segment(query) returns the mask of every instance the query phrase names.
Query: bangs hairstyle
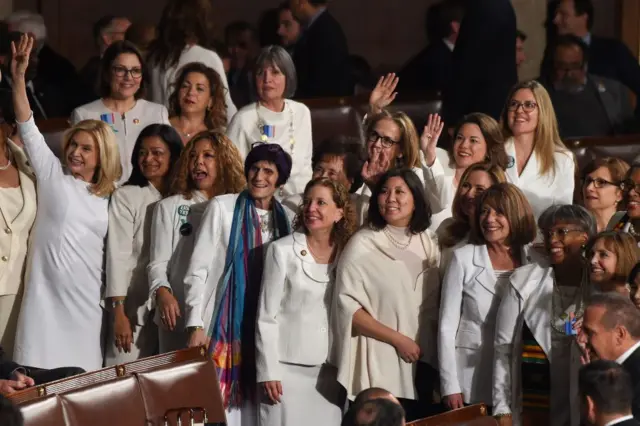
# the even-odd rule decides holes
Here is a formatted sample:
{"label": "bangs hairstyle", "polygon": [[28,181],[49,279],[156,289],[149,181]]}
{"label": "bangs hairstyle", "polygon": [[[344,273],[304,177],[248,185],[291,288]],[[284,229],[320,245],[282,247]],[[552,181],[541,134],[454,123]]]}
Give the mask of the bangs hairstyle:
{"label": "bangs hairstyle", "polygon": [[119,151],[114,132],[106,123],[98,120],[89,119],[81,121],[64,133],[62,149],[63,155],[63,164],[67,168],[67,150],[74,137],[78,132],[83,131],[89,134],[96,145],[98,161],[91,184],[89,188],[89,192],[100,197],[109,197],[116,188],[116,182],[122,177],[122,169]]}
{"label": "bangs hairstyle", "polygon": [[606,168],[611,175],[612,182],[619,185],[623,183],[626,175],[630,168],[629,164],[625,161],[616,157],[600,157],[602,158],[597,158],[589,163],[583,170],[582,175],[583,180],[590,174],[600,168]]}
{"label": "bangs hairstyle", "polygon": [[538,226],[541,231],[548,231],[559,223],[564,223],[574,225],[579,227],[581,231],[586,233],[589,239],[597,233],[596,228],[596,222],[592,213],[582,206],[576,205],[566,205],[553,205],[547,208],[540,216],[538,220]]}
{"label": "bangs hairstyle", "polygon": [[[471,124],[478,126],[486,143],[486,149],[487,153],[484,162],[495,164],[505,170],[509,165],[509,158],[505,150],[504,138],[499,124],[491,117],[482,113],[471,113],[463,117],[457,124],[453,132],[454,138],[454,145],[458,134],[464,125]],[[450,165],[453,167],[455,164],[453,146],[449,152]]]}
{"label": "bangs hairstyle", "polygon": [[[151,124],[143,129],[136,141],[131,158],[132,172],[130,177],[124,185],[132,185],[141,187],[145,187],[149,185],[149,181],[143,174],[139,166],[140,156],[140,150],[145,139],[153,137],[157,137],[162,140],[168,149],[170,154],[168,174],[164,177],[167,184],[169,181],[174,167],[179,160],[183,148],[183,144],[180,136],[172,126],[163,124]],[[165,193],[167,190],[168,185],[165,185]]]}
{"label": "bangs hairstyle", "polygon": [[99,95],[103,98],[107,98],[111,96],[111,83],[114,78],[112,68],[115,61],[121,54],[133,54],[138,58],[142,72],[140,80],[140,86],[138,90],[134,95],[135,99],[141,99],[145,94],[146,90],[146,86],[149,80],[148,74],[143,56],[137,47],[132,43],[125,40],[113,42],[106,50],[101,60],[99,75]]}
{"label": "bangs hairstyle", "polygon": [[509,245],[515,247],[522,247],[532,242],[537,236],[536,221],[531,207],[526,197],[519,188],[512,184],[508,183],[499,183],[492,186],[480,195],[477,203],[476,216],[474,219],[474,224],[471,228],[470,242],[474,244],[485,244],[487,243],[482,232],[482,228],[480,218],[481,211],[485,206],[490,207],[495,210],[497,214],[504,215],[509,224],[510,230],[508,240]]}
{"label": "bangs hairstyle", "polygon": [[262,71],[270,66],[273,66],[279,69],[285,77],[285,83],[284,98],[292,98],[297,90],[297,75],[294,63],[290,55],[282,46],[271,45],[262,48],[255,62],[256,78],[261,78],[257,75]]}
{"label": "bangs hairstyle", "polygon": [[296,216],[293,222],[293,228],[302,231],[305,235],[309,235],[309,231],[304,222],[304,213],[307,203],[306,198],[313,187],[320,186],[327,188],[331,191],[332,198],[338,208],[343,210],[343,218],[333,225],[330,237],[330,241],[337,246],[339,251],[343,249],[351,236],[357,230],[357,225],[355,209],[348,190],[341,184],[328,178],[317,178],[310,181],[305,188],[302,202],[298,209]]}
{"label": "bangs hairstyle", "polygon": [[378,199],[380,195],[390,179],[394,177],[398,177],[402,178],[408,187],[413,197],[414,205],[414,210],[408,227],[411,234],[415,235],[423,232],[430,226],[432,213],[430,206],[424,195],[424,187],[414,172],[411,169],[404,168],[400,169],[393,169],[384,174],[379,180],[375,187],[371,196],[368,212],[368,221],[369,225],[373,230],[380,231],[388,224],[381,214]]}
{"label": "bangs hairstyle", "polygon": [[555,111],[547,90],[538,81],[532,80],[515,84],[509,93],[501,118],[501,127],[505,139],[513,136],[511,128],[510,130],[508,116],[509,112],[508,105],[516,93],[521,90],[530,90],[533,94],[534,99],[537,104],[538,114],[538,124],[535,131],[535,141],[534,150],[539,160],[539,174],[544,175],[550,173],[555,176],[555,160],[554,155],[557,151],[573,157],[573,153],[567,149],[563,143],[559,133]]}
{"label": "bangs hairstyle", "polygon": [[468,167],[463,174],[461,178],[454,197],[452,205],[452,223],[448,225],[444,234],[440,241],[443,247],[452,247],[469,235],[472,224],[469,217],[464,213],[462,205],[462,190],[472,173],[479,171],[487,173],[493,185],[507,181],[504,170],[495,164],[487,163],[477,163]]}
{"label": "bangs hairstyle", "polygon": [[368,119],[365,125],[365,141],[378,122],[384,119],[388,119],[394,122],[400,128],[400,137],[399,144],[402,155],[402,159],[396,159],[395,167],[400,168],[404,167],[413,168],[420,166],[420,159],[419,150],[420,142],[418,134],[412,121],[403,111],[397,111],[391,112],[384,110]]}
{"label": "bangs hairstyle", "polygon": [[279,187],[285,184],[289,179],[292,167],[292,161],[291,157],[280,145],[257,142],[259,143],[254,143],[244,162],[244,171],[245,177],[248,181],[249,172],[255,163],[262,161],[265,161],[274,164],[278,172],[278,178],[276,183],[276,187]]}
{"label": "bangs hairstyle", "polygon": [[204,131],[195,135],[185,147],[176,166],[169,195],[181,195],[188,200],[192,198],[193,192],[197,189],[189,171],[190,164],[193,160],[192,156],[196,143],[202,140],[208,140],[215,152],[216,166],[216,178],[214,186],[214,196],[238,193],[245,189],[246,185],[241,156],[237,148],[225,134],[215,131]]}
{"label": "bangs hairstyle", "polygon": [[204,75],[208,81],[209,85],[210,104],[207,108],[205,114],[204,123],[209,130],[224,130],[227,125],[227,106],[225,102],[225,91],[219,74],[213,69],[199,62],[193,62],[187,64],[181,68],[173,86],[173,90],[169,98],[169,113],[171,117],[178,116],[182,113],[180,105],[180,91],[188,75],[192,73],[198,73]]}
{"label": "bangs hairstyle", "polygon": [[585,251],[588,260],[592,258],[594,246],[598,241],[602,240],[606,249],[616,254],[617,259],[615,271],[612,280],[616,282],[626,283],[640,257],[640,250],[635,239],[632,235],[625,232],[605,231],[593,237],[588,243]]}
{"label": "bangs hairstyle", "polygon": [[358,139],[354,137],[341,136],[335,136],[325,140],[319,144],[313,149],[312,166],[314,170],[319,163],[326,159],[341,158],[343,163],[344,172],[348,180],[353,182],[349,190],[350,193],[354,193],[362,186],[363,182],[361,173],[365,160],[362,145]]}

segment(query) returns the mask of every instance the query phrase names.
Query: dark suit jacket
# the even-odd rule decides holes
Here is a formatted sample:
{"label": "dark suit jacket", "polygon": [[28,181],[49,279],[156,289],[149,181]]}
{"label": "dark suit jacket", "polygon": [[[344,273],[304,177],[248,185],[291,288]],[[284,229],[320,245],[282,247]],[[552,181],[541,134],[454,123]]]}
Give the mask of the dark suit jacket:
{"label": "dark suit jacket", "polygon": [[10,360],[6,359],[5,354],[1,346],[0,347],[0,380],[9,380],[11,373],[19,367],[19,365]]}
{"label": "dark suit jacket", "polygon": [[615,426],[640,426],[640,422],[634,419],[630,419],[619,423],[616,423]]}
{"label": "dark suit jacket", "polygon": [[54,87],[58,88],[60,92],[64,92],[64,96],[68,99],[65,101],[72,106],[71,111],[79,106],[89,102],[95,100],[94,94],[85,85],[80,79],[79,74],[69,60],[64,57],[45,44],[38,55],[37,78],[41,82],[40,86]]}
{"label": "dark suit jacket", "polygon": [[398,91],[403,93],[407,91],[424,93],[427,92],[442,92],[447,86],[452,76],[453,64],[453,53],[442,40],[436,40],[411,59],[399,73],[400,77]]}
{"label": "dark suit jacket", "polygon": [[347,96],[353,94],[353,88],[350,80],[347,41],[341,26],[326,9],[303,33],[295,47],[293,58],[297,72],[298,86],[295,97],[303,99],[308,98]]}
{"label": "dark suit jacket", "polygon": [[[64,87],[47,82],[38,76],[33,82],[34,91],[27,89],[27,94],[35,119],[50,118],[69,117],[73,109],[77,107],[77,99],[67,92],[65,92]],[[3,78],[0,82],[0,110],[4,111],[13,109],[12,94],[12,89],[7,79]],[[34,96],[38,98],[39,104],[35,102]],[[44,110],[44,115],[41,111]]]}
{"label": "dark suit jacket", "polygon": [[473,0],[468,3],[468,9],[462,22],[460,32],[453,55],[453,66],[451,82],[443,97],[443,114],[446,125],[454,125],[463,115],[473,112],[481,112],[498,119],[505,104],[508,92],[518,80],[515,58],[516,28],[516,16],[510,0]]}
{"label": "dark suit jacket", "polygon": [[632,411],[635,418],[640,418],[640,348],[634,351],[629,358],[623,362],[622,366],[627,370],[631,377],[633,388],[633,396]]}
{"label": "dark suit jacket", "polygon": [[97,99],[100,97],[98,93],[98,81],[101,63],[101,58],[98,56],[94,56],[87,62],[80,72],[80,77],[85,86],[85,90]]}

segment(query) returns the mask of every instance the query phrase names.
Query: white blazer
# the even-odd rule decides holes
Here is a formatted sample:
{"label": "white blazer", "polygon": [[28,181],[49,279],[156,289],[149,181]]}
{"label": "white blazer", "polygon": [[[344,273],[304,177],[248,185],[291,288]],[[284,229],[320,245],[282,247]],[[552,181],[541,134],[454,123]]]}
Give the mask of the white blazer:
{"label": "white blazer", "polygon": [[534,150],[519,176],[517,170],[517,162],[514,139],[510,137],[505,144],[506,153],[514,159],[514,166],[507,168],[506,173],[508,181],[519,187],[527,198],[532,207],[534,215],[537,219],[548,207],[557,204],[573,204],[575,180],[575,159],[573,154],[570,150],[556,151],[554,155],[555,167],[555,174],[550,173],[545,175],[539,175],[539,160]]}
{"label": "white blazer", "polygon": [[[513,417],[513,424],[517,426],[521,425],[522,393],[521,384],[522,338],[523,323],[526,324],[551,363],[553,362],[551,327],[552,304],[554,281],[553,271],[547,260],[531,249],[530,254],[532,263],[516,269],[510,279],[511,285],[505,293],[498,309],[496,324],[494,344],[495,355],[493,377],[493,414],[511,413]],[[581,367],[580,350],[576,344],[571,345],[569,381],[571,405],[565,409],[570,410],[571,426],[577,426],[580,421],[580,410],[577,385],[579,368]]]}
{"label": "white blazer", "polygon": [[[465,403],[472,404],[479,403],[492,404],[493,341],[497,310],[505,289],[496,287],[496,278],[486,245],[467,244],[454,250],[444,278],[441,292],[440,321],[438,336],[438,356],[442,396],[462,393]],[[529,247],[524,247],[522,258],[526,263]]]}
{"label": "white blazer", "polygon": [[316,263],[307,245],[306,236],[302,233],[297,232],[270,244],[267,251],[258,308],[256,336],[257,366],[257,381],[262,382],[283,379],[280,364],[282,362],[310,366],[323,364],[327,360],[329,348],[329,314],[334,280],[333,265],[322,265]]}

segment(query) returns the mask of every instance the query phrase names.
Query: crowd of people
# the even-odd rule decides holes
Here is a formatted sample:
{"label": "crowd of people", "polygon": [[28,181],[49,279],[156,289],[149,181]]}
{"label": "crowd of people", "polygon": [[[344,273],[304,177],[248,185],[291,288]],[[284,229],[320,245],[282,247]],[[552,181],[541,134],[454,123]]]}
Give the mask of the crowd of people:
{"label": "crowd of people", "polygon": [[[189,347],[205,346],[217,370],[228,425],[251,426],[397,424],[477,403],[485,404],[502,425],[520,425],[527,421],[561,426],[629,421],[640,413],[640,167],[612,157],[599,157],[579,171],[574,154],[563,145],[556,112],[570,94],[581,97],[590,82],[602,87],[586,63],[587,42],[563,33],[551,50],[557,68],[552,86],[534,80],[512,84],[501,101],[501,112],[493,118],[490,110],[473,111],[450,123],[432,113],[420,132],[404,112],[391,108],[406,73],[384,75],[372,88],[361,140],[341,135],[322,141],[313,140],[310,108],[291,98],[348,93],[347,51],[339,63],[317,62],[347,43],[323,0],[294,0],[278,9],[283,45],[267,45],[248,56],[248,47],[256,43],[252,28],[236,23],[225,33],[236,68],[228,74],[211,38],[209,0],[169,0],[156,31],[132,26],[125,18],[101,19],[95,30],[101,54],[84,68],[82,79],[95,89],[94,101],[70,109],[71,127],[64,135],[61,154],[57,157],[36,122],[50,113],[33,84],[43,46],[35,33],[23,29],[36,18],[23,14],[10,21],[4,82],[8,89],[0,147],[0,345],[13,361],[0,364],[0,394],[10,394],[38,383]],[[456,12],[457,2],[446,0],[439,6],[440,25],[464,34],[486,10],[467,9],[464,22]],[[572,11],[573,23],[593,20],[587,0],[561,0],[555,19],[560,30]],[[45,84],[64,90],[66,82],[50,80]],[[438,144],[451,136],[451,148],[445,151]],[[579,117],[596,128],[599,120]],[[510,41],[510,65],[517,50]],[[513,41],[527,38],[515,31]],[[386,423],[372,423],[380,414]]]}

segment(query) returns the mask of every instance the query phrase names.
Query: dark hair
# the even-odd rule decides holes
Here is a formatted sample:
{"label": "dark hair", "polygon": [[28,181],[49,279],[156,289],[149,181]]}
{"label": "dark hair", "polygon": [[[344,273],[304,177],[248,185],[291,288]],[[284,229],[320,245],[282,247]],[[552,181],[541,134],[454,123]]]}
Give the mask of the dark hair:
{"label": "dark hair", "polygon": [[210,86],[210,94],[212,101],[212,106],[206,110],[204,122],[208,130],[220,130],[225,128],[227,124],[227,106],[225,102],[225,89],[220,76],[215,70],[199,62],[193,62],[185,65],[181,68],[172,86],[173,90],[169,98],[169,115],[172,117],[181,115],[179,95],[180,90],[185,80],[190,73],[200,73],[206,77]]}
{"label": "dark hair", "polygon": [[516,32],[516,39],[518,39],[524,42],[526,41],[528,37],[526,33],[521,30],[517,29]]}
{"label": "dark hair", "polygon": [[0,396],[0,425],[5,426],[22,426],[24,423],[23,417],[20,411],[17,407],[13,405],[9,399],[1,395]]}
{"label": "dark hair", "polygon": [[106,15],[97,20],[94,24],[92,28],[92,32],[94,40],[96,44],[100,44],[98,40],[102,34],[111,24],[117,17],[114,15]]}
{"label": "dark hair", "polygon": [[313,6],[317,7],[326,5],[328,2],[328,0],[308,0],[309,3]]}
{"label": "dark hair", "polygon": [[225,44],[229,45],[230,38],[233,36],[236,36],[245,32],[250,32],[253,39],[257,41],[258,35],[256,30],[253,25],[248,22],[244,21],[234,21],[229,24],[225,27],[224,34]]}
{"label": "dark hair", "polygon": [[461,0],[444,0],[433,5],[428,8],[425,17],[425,27],[427,36],[429,40],[439,40],[450,36],[452,32],[451,26],[451,22],[462,22],[464,14],[464,8]]}
{"label": "dark hair", "polygon": [[594,293],[591,298],[587,307],[600,306],[606,309],[600,321],[606,330],[610,330],[618,326],[623,326],[633,339],[640,339],[640,311],[633,303],[630,299],[617,292],[609,292],[607,293]]}
{"label": "dark hair", "polygon": [[594,22],[594,6],[592,0],[574,0],[574,7],[576,16],[580,16],[586,13],[588,16],[587,25],[587,29],[590,30],[593,28]]}
{"label": "dark hair", "polygon": [[292,160],[290,155],[277,144],[262,143],[254,144],[254,145],[244,161],[244,169],[245,177],[248,180],[249,171],[254,164],[260,161],[266,161],[274,164],[278,171],[278,179],[275,186],[280,186],[286,183],[290,176],[292,165]]}
{"label": "dark hair", "polygon": [[354,193],[361,187],[363,182],[361,173],[365,160],[364,152],[361,143],[357,138],[339,135],[329,138],[317,145],[313,151],[312,162],[312,168],[315,169],[318,164],[326,157],[342,157],[343,161],[345,174],[348,179],[354,181],[349,190],[350,193]]}
{"label": "dark hair", "polygon": [[377,387],[372,387],[367,389],[363,390],[357,394],[353,402],[354,405],[358,405],[372,399],[379,399],[371,397],[375,395],[385,394],[392,395],[389,391],[383,388]]}
{"label": "dark hair", "polygon": [[430,206],[425,197],[424,192],[424,188],[420,180],[412,170],[407,168],[402,168],[398,169],[392,169],[386,173],[380,178],[375,187],[371,196],[368,213],[368,222],[371,228],[378,231],[384,228],[388,224],[381,214],[379,208],[378,198],[389,179],[396,177],[402,178],[405,182],[412,194],[414,203],[414,210],[409,225],[409,231],[413,234],[418,234],[423,232],[430,226],[432,213]]}
{"label": "dark hair", "polygon": [[144,128],[139,135],[134,146],[131,159],[132,169],[131,175],[124,185],[130,185],[142,187],[148,186],[149,182],[144,176],[139,166],[139,152],[145,139],[152,137],[159,137],[167,146],[170,153],[170,165],[169,172],[165,177],[165,181],[169,182],[174,167],[177,163],[180,157],[183,148],[183,144],[180,136],[172,126],[163,124],[151,124]]}
{"label": "dark hair", "polygon": [[[132,23],[126,31],[125,34],[125,40],[132,42],[141,52],[145,53],[147,52],[157,33],[157,29],[155,25],[146,24],[142,23]],[[148,37],[150,30],[153,30],[153,38]]]}
{"label": "dark hair", "polygon": [[114,61],[122,54],[132,54],[136,55],[141,65],[142,73],[142,77],[140,83],[140,87],[135,94],[135,99],[139,99],[144,96],[148,80],[148,75],[143,56],[137,47],[132,43],[125,40],[113,42],[106,50],[101,60],[99,82],[99,95],[103,98],[109,97],[111,93],[112,66]]}
{"label": "dark hair", "polygon": [[587,44],[581,38],[571,34],[566,34],[564,35],[560,35],[556,37],[553,43],[553,48],[552,52],[555,53],[559,47],[578,47],[581,51],[583,56],[582,65],[589,63],[589,48]]}
{"label": "dark hair", "polygon": [[212,49],[214,45],[214,38],[215,30],[214,26],[215,16],[213,9],[213,2],[209,0],[170,0],[164,9],[158,27],[158,36],[151,46],[149,60],[150,62],[163,68],[173,66],[178,63],[180,56],[188,41],[192,41],[207,49]]}
{"label": "dark hair", "polygon": [[351,416],[344,416],[347,421],[342,423],[343,426],[400,426],[404,424],[405,412],[401,406],[393,402],[386,399],[379,398],[365,401],[361,404],[353,406],[353,412]]}
{"label": "dark hair", "polygon": [[[508,169],[510,160],[505,150],[505,143],[503,134],[499,124],[496,120],[485,114],[476,112],[465,115],[456,123],[453,134],[453,143],[455,144],[458,134],[463,126],[467,124],[474,124],[479,128],[485,141],[486,147],[486,156],[483,161],[498,165],[504,170]],[[454,164],[453,145],[448,152],[451,164]]]}
{"label": "dark hair", "polygon": [[600,360],[596,360],[581,367],[579,373],[578,381],[580,394],[583,401],[589,396],[592,400],[598,413],[603,415],[624,414],[630,414],[632,410],[633,393],[634,395],[631,377],[624,367],[613,361]]}
{"label": "dark hair", "polygon": [[627,280],[627,283],[632,284],[634,283],[636,277],[640,271],[640,262],[639,262],[635,264],[635,265],[632,269]]}

